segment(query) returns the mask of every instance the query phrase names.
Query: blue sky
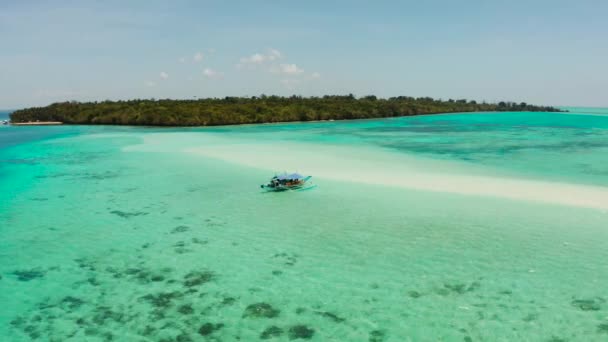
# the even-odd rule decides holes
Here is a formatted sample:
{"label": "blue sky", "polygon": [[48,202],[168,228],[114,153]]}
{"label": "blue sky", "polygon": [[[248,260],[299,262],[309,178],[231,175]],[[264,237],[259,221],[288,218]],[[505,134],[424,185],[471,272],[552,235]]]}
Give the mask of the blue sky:
{"label": "blue sky", "polygon": [[608,106],[608,1],[593,0],[429,1],[134,1],[57,1],[1,0],[0,5],[0,108],[17,108],[66,100],[91,100],[145,98],[183,98],[257,95],[261,94],[302,95],[344,94],[390,96],[400,95],[462,98],[491,101],[506,100],[555,105]]}

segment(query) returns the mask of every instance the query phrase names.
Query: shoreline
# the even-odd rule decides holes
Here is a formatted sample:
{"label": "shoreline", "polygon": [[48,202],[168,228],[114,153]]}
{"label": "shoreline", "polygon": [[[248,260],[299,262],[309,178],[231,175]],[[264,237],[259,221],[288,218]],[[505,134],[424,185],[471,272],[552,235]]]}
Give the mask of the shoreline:
{"label": "shoreline", "polygon": [[9,123],[10,125],[21,126],[44,125],[60,125],[83,126],[113,126],[136,127],[165,128],[191,128],[191,129],[224,127],[239,126],[239,127],[246,126],[271,125],[294,124],[318,123],[341,122],[353,122],[378,120],[397,119],[401,118],[423,116],[446,115],[485,113],[492,113],[496,114],[503,113],[509,113],[511,112],[491,111],[469,111],[467,112],[453,112],[427,113],[397,116],[375,117],[367,118],[345,119],[333,119],[311,120],[278,121],[254,123],[242,123],[210,125],[161,125],[143,124],[139,125],[129,124],[122,124],[118,123],[114,124],[110,123],[74,123],[52,122],[41,122],[37,123],[33,122],[20,123]]}
{"label": "shoreline", "polygon": [[169,126],[208,126],[325,120],[366,119],[433,114],[468,112],[562,112],[562,110],[549,106],[541,106],[524,103],[506,102],[491,103],[471,101],[465,99],[447,100],[419,97],[400,96],[387,98],[379,98],[373,95],[358,97],[350,95],[331,95],[306,97],[293,95],[289,97],[278,96],[207,98],[200,98],[196,100],[150,99],[140,99],[94,102],[57,102],[44,107],[24,108],[11,113],[12,120],[16,122],[57,120],[67,123]]}
{"label": "shoreline", "polygon": [[136,127],[165,128],[169,129],[174,128],[194,129],[238,126],[239,127],[247,126],[270,125],[295,124],[320,123],[343,122],[352,122],[395,119],[423,116],[459,115],[466,114],[495,114],[518,113],[526,112],[527,113],[542,113],[571,114],[568,112],[554,112],[510,111],[461,111],[457,112],[426,113],[407,115],[397,116],[375,117],[368,118],[342,119],[307,120],[305,121],[298,120],[292,121],[281,121],[254,123],[238,123],[230,124],[208,125],[159,125],[143,124],[139,125],[127,124],[95,123],[75,123],[53,122],[41,122],[37,123],[33,122],[21,123],[23,122],[13,123],[9,123],[10,125],[19,126],[48,125],[92,126],[113,126]]}
{"label": "shoreline", "polygon": [[27,122],[9,123],[9,124],[13,126],[34,126],[38,125],[42,126],[55,125],[61,125],[65,124],[63,122],[53,121],[42,121],[40,122]]}

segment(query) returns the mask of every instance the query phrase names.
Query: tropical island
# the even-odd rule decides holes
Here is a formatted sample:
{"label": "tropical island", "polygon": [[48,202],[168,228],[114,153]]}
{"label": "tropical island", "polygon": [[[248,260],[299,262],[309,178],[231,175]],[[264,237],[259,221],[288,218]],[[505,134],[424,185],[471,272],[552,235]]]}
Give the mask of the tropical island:
{"label": "tropical island", "polygon": [[446,113],[471,112],[537,111],[550,112],[558,112],[563,110],[552,107],[509,102],[489,103],[463,100],[444,100],[427,97],[417,97],[400,96],[383,99],[372,95],[358,98],[351,95],[329,95],[321,97],[310,97],[292,96],[288,97],[270,96],[210,98],[193,100],[149,99],[140,99],[124,101],[79,102],[72,101],[56,103],[43,107],[35,107],[18,110],[9,115],[12,123],[42,122],[58,122],[68,124],[150,125],[157,126],[207,126],[304,121],[363,119]]}

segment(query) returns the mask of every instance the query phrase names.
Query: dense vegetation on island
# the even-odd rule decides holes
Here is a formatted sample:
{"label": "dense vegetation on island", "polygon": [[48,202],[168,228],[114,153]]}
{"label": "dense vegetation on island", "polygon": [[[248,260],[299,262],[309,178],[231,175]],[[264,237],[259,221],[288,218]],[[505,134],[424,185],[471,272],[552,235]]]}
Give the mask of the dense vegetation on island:
{"label": "dense vegetation on island", "polygon": [[147,99],[123,101],[82,102],[67,102],[55,103],[45,107],[28,108],[16,111],[11,114],[11,121],[16,122],[47,121],[58,121],[69,124],[157,125],[162,126],[203,126],[299,121],[359,119],[418,115],[425,114],[464,112],[495,111],[561,111],[557,108],[537,106],[521,103],[502,102],[494,104],[463,100],[440,100],[427,97],[417,98],[402,96],[385,99],[369,96],[357,98],[352,95],[340,96],[307,97],[293,96],[289,97],[269,96],[262,95],[258,97],[232,97],[191,100]]}

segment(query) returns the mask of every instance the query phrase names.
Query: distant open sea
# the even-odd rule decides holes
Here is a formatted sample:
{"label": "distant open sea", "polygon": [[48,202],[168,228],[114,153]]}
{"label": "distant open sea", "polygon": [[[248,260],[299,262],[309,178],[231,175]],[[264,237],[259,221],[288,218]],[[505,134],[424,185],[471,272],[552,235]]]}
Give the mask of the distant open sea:
{"label": "distant open sea", "polygon": [[6,120],[9,118],[9,114],[13,111],[1,110],[0,111],[0,120]]}
{"label": "distant open sea", "polygon": [[[0,341],[258,341],[607,341],[608,333],[608,109],[571,108],[571,113],[468,113],[367,120],[191,128],[160,128],[101,126],[0,127]],[[317,187],[306,192],[264,193],[258,186],[282,170],[310,174]]]}

